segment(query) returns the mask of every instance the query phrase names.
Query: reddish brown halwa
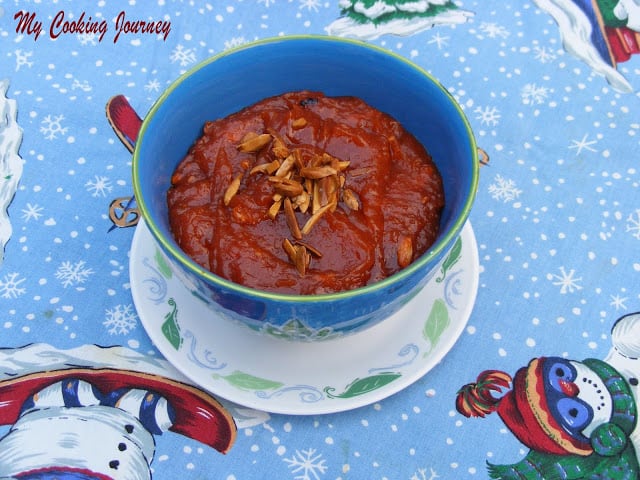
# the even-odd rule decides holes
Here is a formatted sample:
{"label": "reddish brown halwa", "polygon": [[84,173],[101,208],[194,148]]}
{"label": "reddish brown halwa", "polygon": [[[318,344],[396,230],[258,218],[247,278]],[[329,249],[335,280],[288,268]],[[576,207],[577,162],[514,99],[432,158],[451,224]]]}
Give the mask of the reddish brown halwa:
{"label": "reddish brown halwa", "polygon": [[374,283],[404,268],[429,248],[436,239],[444,198],[440,174],[423,146],[394,119],[354,97],[326,97],[322,93],[302,91],[269,98],[222,119],[205,123],[204,131],[175,170],[167,197],[172,232],[178,244],[197,263],[220,276],[242,285],[272,292],[307,294],[327,293],[352,289]]}

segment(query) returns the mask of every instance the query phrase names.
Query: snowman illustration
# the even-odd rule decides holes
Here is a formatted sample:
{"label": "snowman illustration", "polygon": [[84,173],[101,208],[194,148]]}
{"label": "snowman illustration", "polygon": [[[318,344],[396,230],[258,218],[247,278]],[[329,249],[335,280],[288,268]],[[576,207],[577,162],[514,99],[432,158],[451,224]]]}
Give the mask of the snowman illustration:
{"label": "snowman illustration", "polygon": [[55,349],[45,344],[36,344],[16,349],[1,349],[0,354],[0,423],[11,427],[0,440],[0,480],[149,480],[156,445],[154,438],[170,431],[195,440],[225,454],[235,442],[236,426],[230,412],[206,392],[181,380],[177,374],[161,360],[142,356],[122,347],[103,348],[91,344],[68,351]]}
{"label": "snowman illustration", "polygon": [[550,15],[557,23],[565,50],[588,65],[594,73],[604,76],[614,89],[624,92],[632,92],[633,88],[623,74],[619,72],[618,65],[629,60],[634,55],[640,53],[640,1],[636,0],[534,0],[535,4]]}
{"label": "snowman illustration", "polygon": [[520,462],[509,465],[488,465],[490,478],[528,480],[567,479],[634,480],[640,478],[638,455],[640,447],[640,428],[638,424],[638,386],[640,375],[640,312],[624,316],[616,321],[612,331],[612,348],[604,360],[590,359],[579,361],[556,357],[533,358],[527,366],[519,369],[513,378],[505,372],[490,370],[482,372],[474,383],[467,384],[459,390],[456,401],[456,409],[467,417],[482,417],[495,411],[518,440],[531,450]]}

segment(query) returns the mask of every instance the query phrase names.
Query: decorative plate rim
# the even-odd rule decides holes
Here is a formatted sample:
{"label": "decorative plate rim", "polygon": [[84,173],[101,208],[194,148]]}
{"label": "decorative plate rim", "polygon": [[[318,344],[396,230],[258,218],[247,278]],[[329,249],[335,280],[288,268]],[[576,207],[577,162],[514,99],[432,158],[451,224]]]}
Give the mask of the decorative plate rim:
{"label": "decorative plate rim", "polygon": [[[242,406],[272,413],[306,415],[342,412],[375,403],[408,387],[434,368],[452,348],[464,330],[475,303],[479,281],[479,261],[476,241],[471,224],[467,221],[454,247],[432,280],[392,317],[364,331],[338,338],[315,342],[288,341],[252,331],[248,328],[219,317],[199,300],[168,271],[163,271],[162,255],[143,220],[136,227],[130,253],[131,291],[140,321],[154,344],[167,361],[193,382],[215,395]],[[219,321],[214,331],[210,324],[213,319]]]}

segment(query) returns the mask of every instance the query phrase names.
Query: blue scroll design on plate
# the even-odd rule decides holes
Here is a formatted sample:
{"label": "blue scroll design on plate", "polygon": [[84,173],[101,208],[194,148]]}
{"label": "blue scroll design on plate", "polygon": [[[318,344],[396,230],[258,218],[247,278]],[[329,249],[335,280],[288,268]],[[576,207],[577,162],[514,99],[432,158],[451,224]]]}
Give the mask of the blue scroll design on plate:
{"label": "blue scroll design on plate", "polygon": [[397,370],[413,363],[418,356],[420,349],[418,346],[412,343],[410,343],[403,346],[397,354],[399,358],[406,357],[408,358],[405,361],[388,366],[383,367],[371,368],[367,371],[370,373],[380,372],[385,371],[385,372],[390,371]]}
{"label": "blue scroll design on plate", "polygon": [[161,274],[154,266],[148,257],[144,257],[143,262],[142,260],[143,265],[152,271],[155,274],[143,280],[143,283],[147,284],[149,294],[148,299],[154,303],[157,304],[163,303],[167,295],[168,289],[167,283]]}
{"label": "blue scroll design on plate", "polygon": [[227,362],[219,362],[212,351],[208,349],[204,349],[202,352],[198,352],[198,342],[194,334],[190,330],[186,330],[182,339],[189,341],[189,346],[187,354],[187,358],[198,367],[210,370],[221,370],[227,367]]}
{"label": "blue scroll design on plate", "polygon": [[302,403],[315,403],[325,399],[325,397],[321,390],[315,387],[307,385],[294,385],[292,386],[284,387],[270,393],[263,390],[256,391],[255,394],[258,398],[265,399],[269,399],[282,396],[288,393],[295,392],[297,393],[299,398]]}
{"label": "blue scroll design on plate", "polygon": [[450,273],[446,278],[444,288],[444,299],[448,306],[457,311],[456,305],[461,298],[464,298],[464,287],[462,279],[463,269]]}

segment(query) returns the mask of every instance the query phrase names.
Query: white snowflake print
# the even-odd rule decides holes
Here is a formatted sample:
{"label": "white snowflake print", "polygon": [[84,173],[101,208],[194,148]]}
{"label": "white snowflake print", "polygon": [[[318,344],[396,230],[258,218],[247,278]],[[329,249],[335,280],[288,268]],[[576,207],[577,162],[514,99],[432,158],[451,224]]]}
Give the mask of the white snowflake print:
{"label": "white snowflake print", "polygon": [[21,218],[27,222],[32,219],[36,221],[44,214],[40,213],[45,209],[37,205],[38,204],[32,205],[31,203],[27,203],[26,208],[22,209],[23,214]]}
{"label": "white snowflake print", "polygon": [[16,61],[16,65],[15,72],[19,71],[23,66],[32,67],[34,63],[28,60],[33,54],[33,52],[25,52],[19,49],[14,51]]}
{"label": "white snowflake print", "polygon": [[275,0],[257,0],[257,3],[263,3],[267,9],[270,5],[275,4]]}
{"label": "white snowflake print", "polygon": [[439,32],[432,36],[432,38],[426,43],[431,44],[436,44],[439,50],[441,50],[443,46],[449,45],[448,44],[448,40],[451,38],[448,36],[442,36]]}
{"label": "white snowflake print", "polygon": [[553,285],[560,286],[560,293],[562,294],[573,293],[582,289],[583,287],[577,283],[582,281],[582,277],[575,278],[575,270],[573,269],[566,273],[565,267],[560,267],[560,275],[552,274],[547,274],[547,279],[552,281]]}
{"label": "white snowflake print", "polygon": [[26,279],[24,278],[19,278],[19,273],[11,273],[4,276],[4,277],[0,282],[0,297],[9,299],[11,298],[15,299],[25,293],[27,289],[22,286]]}
{"label": "white snowflake print", "polygon": [[628,299],[628,297],[623,297],[619,294],[615,294],[617,295],[612,295],[610,296],[611,300],[610,305],[611,306],[615,307],[616,312],[620,309],[626,310],[627,308],[625,304],[625,303]]}
{"label": "white snowflake print", "polygon": [[502,38],[506,38],[509,36],[509,32],[505,28],[494,23],[484,22],[480,24],[480,31],[487,35],[490,38],[495,38],[499,37]]}
{"label": "white snowflake print", "polygon": [[428,472],[427,469],[421,468],[409,479],[412,480],[434,480],[441,477],[431,468],[430,468]]}
{"label": "white snowflake print", "polygon": [[594,145],[598,142],[594,140],[591,141],[587,140],[588,136],[586,133],[581,140],[572,140],[572,144],[567,148],[576,150],[576,156],[580,154],[584,150],[594,152],[598,151],[591,146]]}
{"label": "white snowflake print", "polygon": [[502,200],[505,204],[518,198],[522,191],[517,188],[515,182],[510,179],[506,179],[499,174],[494,177],[494,183],[489,186],[489,192],[494,200]]}
{"label": "white snowflake print", "polygon": [[316,12],[320,11],[319,10],[320,2],[319,0],[300,0],[300,9],[305,8],[307,8],[307,10],[313,10]]}
{"label": "white snowflake print", "polygon": [[179,62],[179,66],[186,66],[196,61],[195,53],[191,48],[186,48],[180,44],[172,51],[170,57],[170,61],[173,63]]}
{"label": "white snowflake print", "polygon": [[40,127],[40,132],[44,134],[46,139],[51,140],[56,139],[58,134],[63,135],[67,132],[68,128],[66,127],[62,127],[62,121],[65,119],[63,114],[55,116],[47,115],[41,123],[44,125]]}
{"label": "white snowflake print", "polygon": [[144,89],[145,91],[152,92],[158,92],[160,89],[160,84],[158,80],[156,79],[152,79],[154,80],[151,80],[145,84]]}
{"label": "white snowflake print", "polygon": [[91,274],[96,273],[90,268],[86,268],[86,261],[80,261],[73,263],[70,261],[65,261],[60,266],[55,273],[55,276],[62,284],[66,288],[70,286],[77,286],[84,283]]}
{"label": "white snowflake print", "polygon": [[534,84],[528,84],[522,89],[521,96],[524,104],[529,105],[543,104],[547,98],[549,92],[546,87],[539,87]]}
{"label": "white snowflake print", "polygon": [[83,33],[77,35],[77,38],[81,45],[85,46],[89,45],[93,46],[97,45],[97,44],[99,40],[99,36],[95,33]]}
{"label": "white snowflake print", "polygon": [[71,87],[73,91],[74,90],[79,89],[85,92],[89,92],[93,89],[92,88],[86,80],[82,82],[76,79],[74,79]]}
{"label": "white snowflake print", "polygon": [[482,125],[495,126],[497,125],[499,120],[501,117],[497,108],[493,107],[487,107],[483,108],[478,106],[474,111],[476,115],[476,119],[480,120]]}
{"label": "white snowflake print", "polygon": [[542,63],[547,63],[555,60],[556,56],[553,52],[549,50],[545,47],[534,47],[534,53],[535,59],[539,60]]}
{"label": "white snowflake print", "polygon": [[630,232],[632,236],[638,240],[640,240],[640,209],[636,209],[635,212],[631,213],[628,217],[626,221],[627,222],[626,227],[626,232]]}
{"label": "white snowflake print", "polygon": [[113,188],[110,181],[108,177],[100,176],[96,175],[94,180],[88,181],[85,185],[87,191],[91,192],[93,197],[100,197],[98,196],[106,197],[106,194],[112,191]]}
{"label": "white snowflake print", "polygon": [[247,43],[246,39],[243,37],[235,37],[231,39],[224,42],[224,49],[227,50],[244,44]]}
{"label": "white snowflake print", "polygon": [[316,454],[316,449],[301,450],[296,450],[295,454],[290,458],[283,459],[291,470],[295,480],[320,480],[320,474],[325,474],[328,468],[321,454]]}
{"label": "white snowflake print", "polygon": [[118,305],[111,309],[106,310],[106,316],[103,324],[107,329],[108,333],[112,335],[126,335],[136,328],[137,324],[137,316],[133,307],[130,303],[129,305]]}

